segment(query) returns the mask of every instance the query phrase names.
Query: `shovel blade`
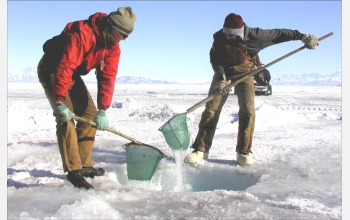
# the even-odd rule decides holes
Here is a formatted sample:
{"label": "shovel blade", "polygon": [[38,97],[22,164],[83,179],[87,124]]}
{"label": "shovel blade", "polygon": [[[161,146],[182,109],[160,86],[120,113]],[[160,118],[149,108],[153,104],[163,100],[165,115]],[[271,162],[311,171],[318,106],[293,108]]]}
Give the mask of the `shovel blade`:
{"label": "shovel blade", "polygon": [[129,180],[137,180],[144,181],[151,180],[157,168],[160,161],[165,156],[160,151],[147,145],[141,145],[134,142],[129,143],[124,145],[126,152],[127,174]]}
{"label": "shovel blade", "polygon": [[180,114],[174,116],[167,122],[161,127],[159,129],[163,134],[169,147],[174,150],[185,150],[189,147],[190,139],[190,135],[188,131],[187,122],[186,120],[187,112]]}

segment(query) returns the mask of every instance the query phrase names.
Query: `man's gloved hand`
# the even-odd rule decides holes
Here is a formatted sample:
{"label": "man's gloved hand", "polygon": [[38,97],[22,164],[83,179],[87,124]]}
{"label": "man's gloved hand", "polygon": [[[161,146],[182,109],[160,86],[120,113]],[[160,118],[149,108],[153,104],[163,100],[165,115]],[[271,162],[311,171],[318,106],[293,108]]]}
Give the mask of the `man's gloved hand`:
{"label": "man's gloved hand", "polygon": [[72,118],[73,113],[63,104],[65,103],[57,103],[59,104],[56,109],[58,114],[58,116],[63,122],[67,122],[71,120]]}
{"label": "man's gloved hand", "polygon": [[99,110],[95,116],[94,121],[97,125],[97,129],[103,131],[107,129],[108,125],[108,121],[105,111]]}
{"label": "man's gloved hand", "polygon": [[302,40],[305,45],[308,49],[314,49],[319,45],[319,41],[318,40],[315,36],[311,35],[308,33],[307,33],[303,36]]}
{"label": "man's gloved hand", "polygon": [[225,75],[221,75],[223,76],[223,80],[219,81],[219,90],[220,94],[225,95],[229,93],[231,90],[232,92],[232,89],[228,87],[227,87],[231,82],[231,80],[226,80],[226,79]]}

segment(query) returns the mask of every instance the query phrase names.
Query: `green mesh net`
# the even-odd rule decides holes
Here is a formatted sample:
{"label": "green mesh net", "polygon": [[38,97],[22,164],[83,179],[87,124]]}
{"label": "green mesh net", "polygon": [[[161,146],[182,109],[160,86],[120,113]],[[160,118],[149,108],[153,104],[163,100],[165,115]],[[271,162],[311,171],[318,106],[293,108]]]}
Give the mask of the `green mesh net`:
{"label": "green mesh net", "polygon": [[160,161],[164,156],[162,152],[154,147],[147,145],[142,145],[132,142],[131,143],[124,145],[126,152],[127,174],[129,180],[140,180],[142,181],[151,180],[157,168]]}
{"label": "green mesh net", "polygon": [[188,131],[187,122],[186,120],[187,112],[180,114],[174,116],[167,122],[161,127],[159,129],[163,134],[169,147],[174,150],[185,150],[189,147],[190,139],[190,135]]}

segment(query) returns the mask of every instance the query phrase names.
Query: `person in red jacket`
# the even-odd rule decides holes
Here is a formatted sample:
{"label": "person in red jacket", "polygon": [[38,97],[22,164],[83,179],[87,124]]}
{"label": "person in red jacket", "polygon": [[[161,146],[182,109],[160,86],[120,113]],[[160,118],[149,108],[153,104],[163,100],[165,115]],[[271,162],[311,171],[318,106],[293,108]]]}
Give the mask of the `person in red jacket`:
{"label": "person in red jacket", "polygon": [[[56,117],[56,134],[62,160],[64,172],[68,172],[67,179],[76,187],[88,189],[94,188],[84,177],[102,176],[105,172],[102,168],[93,168],[92,150],[94,145],[96,130],[106,130],[108,123],[106,112],[111,104],[121,51],[119,45],[120,41],[125,40],[133,30],[136,17],[131,7],[119,7],[108,15],[102,12],[98,12],[92,15],[88,19],[70,22],[65,27],[61,34],[45,42],[43,49],[44,53],[38,65],[38,77]],[[87,74],[95,68],[98,88],[97,97],[97,108],[81,76]],[[72,118],[73,114],[86,119],[96,122],[96,127],[80,122],[75,123]]]}

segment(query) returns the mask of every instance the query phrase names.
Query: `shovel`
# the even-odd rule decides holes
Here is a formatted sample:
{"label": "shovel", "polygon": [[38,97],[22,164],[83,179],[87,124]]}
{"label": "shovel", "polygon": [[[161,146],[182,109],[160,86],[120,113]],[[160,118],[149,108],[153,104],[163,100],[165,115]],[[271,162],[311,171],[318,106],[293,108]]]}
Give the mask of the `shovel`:
{"label": "shovel", "polygon": [[[128,179],[131,180],[150,180],[155,172],[161,159],[169,157],[161,151],[156,147],[137,141],[133,138],[126,135],[120,132],[108,127],[106,130],[113,133],[131,141],[130,143],[123,145],[123,147],[126,151],[126,156]],[[73,115],[73,119],[80,122],[87,123],[95,127],[98,125],[95,122],[87,120],[83,118]]]}
{"label": "shovel", "polygon": [[[204,104],[210,101],[221,93],[218,91],[211,95],[187,109],[185,113],[178,114],[172,117],[171,119],[158,129],[158,130],[162,132],[170,148],[174,150],[185,150],[189,147],[190,135],[188,131],[187,123],[186,119],[186,115],[192,112]],[[242,81],[249,77],[278,62],[306,48],[308,48],[305,45],[301,47],[259,68],[248,73],[236,80],[231,82],[226,88],[230,89]],[[320,41],[334,34],[331,32],[318,39]]]}

